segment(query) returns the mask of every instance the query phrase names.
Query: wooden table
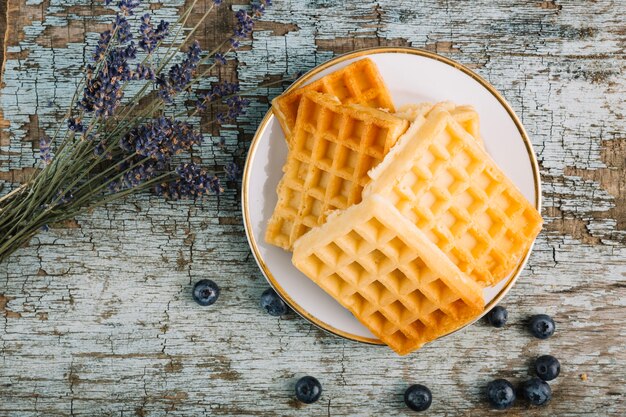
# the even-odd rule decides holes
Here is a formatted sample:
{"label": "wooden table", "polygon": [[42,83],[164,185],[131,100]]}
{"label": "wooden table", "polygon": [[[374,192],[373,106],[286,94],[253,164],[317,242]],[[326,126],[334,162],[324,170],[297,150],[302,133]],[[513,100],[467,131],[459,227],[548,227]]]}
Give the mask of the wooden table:
{"label": "wooden table", "polygon": [[[238,183],[217,200],[169,202],[146,195],[105,207],[39,235],[0,267],[0,416],[61,415],[243,415],[266,416],[289,415],[410,415],[402,401],[403,390],[413,382],[430,386],[434,396],[431,415],[480,415],[488,412],[483,399],[486,382],[501,376],[517,383],[529,377],[531,360],[541,354],[552,353],[562,361],[562,375],[551,384],[555,396],[547,407],[527,410],[520,400],[510,415],[625,415],[626,341],[626,108],[624,104],[626,25],[623,1],[532,1],[522,0],[438,1],[379,1],[277,0],[250,41],[237,54],[237,64],[223,74],[251,87],[319,64],[340,53],[377,45],[409,45],[437,52],[469,66],[499,88],[524,122],[537,153],[542,172],[545,226],[522,277],[503,302],[510,312],[510,324],[499,330],[480,323],[401,359],[385,348],[359,344],[326,334],[294,314],[280,320],[263,313],[257,303],[267,285],[252,257],[242,227]],[[68,102],[80,67],[112,14],[100,1],[0,1],[0,38],[5,44],[3,86],[0,97],[0,180],[11,190],[33,170],[39,132],[52,130]],[[239,125],[212,132],[225,139],[224,149],[206,144],[198,155],[207,163],[221,165],[234,159],[242,165],[251,138],[272,97],[280,93],[279,87],[263,90]],[[228,35],[234,5],[228,1],[203,29],[200,38],[205,48]],[[304,407],[293,399],[294,380],[309,373],[322,381],[324,392],[320,402]],[[213,278],[223,289],[218,304],[201,309],[190,297],[191,285],[200,278]],[[550,340],[540,342],[525,331],[524,320],[533,313],[548,313],[557,320],[557,332]],[[183,1],[153,1],[150,6],[158,15],[174,19]]]}

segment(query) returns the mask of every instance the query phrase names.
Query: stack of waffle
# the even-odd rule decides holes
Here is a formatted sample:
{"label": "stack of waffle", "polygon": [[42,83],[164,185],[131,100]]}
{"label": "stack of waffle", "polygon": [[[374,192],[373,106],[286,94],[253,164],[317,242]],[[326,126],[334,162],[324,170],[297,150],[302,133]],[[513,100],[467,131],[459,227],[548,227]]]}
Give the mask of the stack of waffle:
{"label": "stack of waffle", "polygon": [[457,106],[452,103],[410,105],[395,109],[380,74],[371,60],[363,59],[308,85],[274,99],[273,109],[286,135],[289,151],[282,179],[277,189],[278,203],[266,229],[266,241],[293,253],[292,261],[295,266],[351,312],[381,340],[399,354],[405,354],[464,325],[479,315],[484,309],[483,288],[497,283],[511,274],[526,254],[541,228],[541,215],[497,166],[482,146],[477,113],[469,106]]}

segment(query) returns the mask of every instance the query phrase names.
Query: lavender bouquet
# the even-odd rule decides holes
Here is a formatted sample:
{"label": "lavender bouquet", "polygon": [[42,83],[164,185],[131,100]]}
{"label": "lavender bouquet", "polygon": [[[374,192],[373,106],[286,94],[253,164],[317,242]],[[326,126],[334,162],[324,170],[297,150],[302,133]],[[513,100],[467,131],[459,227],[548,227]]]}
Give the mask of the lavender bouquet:
{"label": "lavender bouquet", "polygon": [[[27,182],[0,198],[0,261],[26,242],[42,228],[74,217],[81,212],[144,190],[150,190],[169,199],[192,198],[219,194],[222,190],[220,177],[191,161],[190,150],[202,144],[203,136],[189,121],[213,105],[219,109],[212,123],[223,123],[231,121],[244,112],[248,101],[242,97],[237,84],[215,81],[208,90],[200,91],[197,84],[216,67],[226,64],[229,54],[239,47],[240,41],[250,35],[256,19],[262,15],[272,0],[254,0],[248,9],[236,12],[236,23],[232,36],[209,52],[203,52],[192,37],[203,21],[222,1],[216,0],[193,28],[185,28],[197,0],[180,15],[175,32],[166,21],[153,22],[150,14],[139,15],[140,0],[120,0],[117,4],[117,12],[110,28],[101,34],[93,55],[93,62],[85,68],[84,75],[71,101],[66,117],[53,134],[39,138],[41,167]],[[238,175],[238,167],[231,162],[220,175],[232,180]],[[124,94],[131,89],[136,92],[131,98]],[[191,109],[183,103],[196,103]],[[104,0],[108,6],[113,0]]]}

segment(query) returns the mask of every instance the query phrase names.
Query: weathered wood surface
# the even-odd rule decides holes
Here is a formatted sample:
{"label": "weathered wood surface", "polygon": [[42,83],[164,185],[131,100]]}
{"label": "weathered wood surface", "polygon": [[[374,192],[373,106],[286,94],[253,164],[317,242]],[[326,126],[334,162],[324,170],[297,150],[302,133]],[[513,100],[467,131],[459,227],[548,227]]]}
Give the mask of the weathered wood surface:
{"label": "weathered wood surface", "polygon": [[[492,1],[296,1],[276,0],[251,42],[237,54],[238,64],[229,75],[250,86],[319,64],[338,53],[374,45],[410,45],[435,51],[470,66],[499,88],[520,115],[531,137],[541,165],[546,225],[522,277],[503,303],[510,311],[510,325],[499,331],[480,323],[401,359],[385,348],[357,344],[323,333],[298,316],[275,319],[262,313],[256,301],[267,286],[252,258],[243,231],[237,187],[232,187],[218,200],[169,203],[148,195],[98,210],[38,236],[0,267],[0,416],[59,415],[342,415],[408,415],[401,396],[408,383],[428,384],[435,395],[431,415],[486,415],[482,388],[495,376],[520,381],[529,376],[531,359],[548,352],[562,360],[562,375],[552,383],[554,399],[546,408],[526,410],[520,401],[510,415],[625,415],[626,357],[626,182],[625,61],[626,27],[624,1]],[[70,0],[13,0],[0,2],[0,13],[8,12],[4,82],[0,97],[0,179],[10,190],[33,169],[38,130],[50,130],[68,101],[85,51],[89,51],[111,13],[100,4]],[[207,163],[243,162],[249,141],[277,88],[264,91],[237,127],[216,132],[226,138],[224,151],[207,144],[198,155]],[[323,381],[324,395],[317,404],[302,407],[291,398],[295,379],[309,373]],[[219,303],[210,308],[199,308],[190,298],[191,283],[206,276],[216,280],[223,289]],[[543,311],[557,319],[558,333],[548,341],[538,341],[524,332],[523,319]],[[201,40],[207,46],[226,35],[233,6],[232,1],[203,30]],[[174,19],[181,2],[151,2],[157,14]],[[1,15],[0,39],[6,26]]]}

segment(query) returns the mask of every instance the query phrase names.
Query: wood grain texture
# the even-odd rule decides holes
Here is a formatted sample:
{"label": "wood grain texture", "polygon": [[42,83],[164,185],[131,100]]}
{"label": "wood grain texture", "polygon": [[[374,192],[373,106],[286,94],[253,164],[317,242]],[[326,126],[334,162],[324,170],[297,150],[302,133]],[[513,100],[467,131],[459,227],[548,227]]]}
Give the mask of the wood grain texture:
{"label": "wood grain texture", "polygon": [[[623,1],[429,0],[417,2],[390,0],[349,2],[277,0],[250,41],[237,54],[237,65],[222,74],[249,87],[318,65],[337,54],[366,46],[409,45],[434,51],[470,66],[499,89],[520,116],[534,144],[542,168],[545,225],[522,277],[503,302],[510,311],[510,325],[499,331],[480,323],[401,359],[385,348],[362,345],[325,334],[294,314],[278,320],[261,312],[257,300],[267,285],[252,258],[243,232],[238,185],[234,183],[219,200],[170,203],[146,194],[84,215],[64,227],[41,233],[0,267],[0,416],[131,415],[143,416],[180,415],[318,416],[409,415],[402,402],[402,392],[411,382],[429,385],[435,397],[430,415],[487,415],[483,389],[489,380],[502,376],[516,383],[529,377],[532,358],[550,352],[562,361],[562,375],[552,383],[554,398],[547,407],[527,410],[521,401],[508,415],[625,415],[626,357],[626,176],[625,67],[626,27]],[[99,3],[76,0],[10,0],[3,88],[0,92],[0,180],[8,191],[34,169],[38,131],[50,131],[67,104],[81,65],[112,13]],[[253,132],[268,107],[268,100],[283,88],[264,89],[237,126],[219,129],[196,156],[217,167],[234,159],[242,165]],[[295,379],[306,374],[317,376],[325,390],[319,403],[303,407],[292,398]],[[228,2],[204,28],[200,39],[206,47],[224,38],[238,2]],[[222,286],[221,300],[211,308],[199,308],[190,298],[191,283],[209,276]],[[557,334],[546,342],[534,339],[525,331],[524,320],[532,313],[549,313],[557,320]],[[182,2],[150,2],[156,15],[174,19]],[[224,146],[211,146],[222,136]]]}

